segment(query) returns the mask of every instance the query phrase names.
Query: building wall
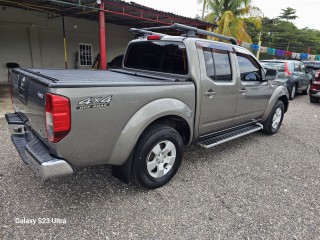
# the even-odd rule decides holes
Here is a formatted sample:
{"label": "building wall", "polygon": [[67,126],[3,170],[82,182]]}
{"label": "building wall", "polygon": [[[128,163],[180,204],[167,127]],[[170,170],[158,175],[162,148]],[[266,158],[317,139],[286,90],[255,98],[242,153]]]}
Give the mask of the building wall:
{"label": "building wall", "polygon": [[[4,9],[0,4],[0,82],[7,82],[7,73],[6,62],[17,62],[21,67],[28,68],[64,68],[63,34],[62,33],[62,21],[61,17],[48,19],[48,14],[33,11],[7,7]],[[65,17],[65,21],[67,44],[67,52],[68,68],[75,68],[75,55],[79,48],[79,43],[92,44],[93,56],[93,60],[99,52],[99,39],[98,22],[70,17]],[[134,37],[130,32],[128,27],[111,24],[106,24],[106,43],[107,61],[124,52],[129,41]],[[80,66],[78,68],[85,68]]]}

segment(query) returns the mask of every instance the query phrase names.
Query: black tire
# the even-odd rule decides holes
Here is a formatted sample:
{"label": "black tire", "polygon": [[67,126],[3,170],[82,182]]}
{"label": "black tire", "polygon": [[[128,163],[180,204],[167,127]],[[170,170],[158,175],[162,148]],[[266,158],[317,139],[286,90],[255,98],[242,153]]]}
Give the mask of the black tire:
{"label": "black tire", "polygon": [[295,98],[297,89],[296,85],[292,85],[289,91],[289,99],[292,100]]}
{"label": "black tire", "polygon": [[310,104],[311,103],[317,103],[318,102],[318,98],[314,97],[309,95]]}
{"label": "black tire", "polygon": [[[274,106],[267,119],[263,124],[263,128],[262,132],[266,134],[271,135],[277,133],[281,125],[283,119],[284,113],[284,104],[282,101],[278,100]],[[276,127],[273,127],[273,119],[275,115],[278,108],[281,109],[281,116],[280,121]]]}
{"label": "black tire", "polygon": [[308,95],[309,94],[310,84],[311,86],[310,82],[307,86],[306,90],[303,90],[302,93],[304,95]]}
{"label": "black tire", "polygon": [[[183,157],[184,149],[184,144],[182,139],[179,133],[173,128],[160,124],[154,124],[147,129],[142,135],[138,141],[134,155],[132,170],[132,175],[134,183],[141,186],[145,188],[152,189],[160,187],[169,182],[176,173],[181,163]],[[167,155],[164,153],[164,149],[169,142],[173,143],[175,148],[173,153],[168,152]],[[175,154],[175,159],[173,165],[166,163],[166,157],[174,156]],[[148,164],[156,162],[157,164],[153,170],[149,172],[147,165],[147,161]],[[152,151],[157,147],[155,146],[159,146],[161,150],[161,154],[157,155]],[[167,172],[161,177],[160,168]],[[151,175],[160,174],[156,177]],[[166,166],[170,167],[169,171]],[[150,161],[151,158],[154,161]],[[156,157],[159,156],[159,159]],[[162,145],[164,148],[162,149]]]}

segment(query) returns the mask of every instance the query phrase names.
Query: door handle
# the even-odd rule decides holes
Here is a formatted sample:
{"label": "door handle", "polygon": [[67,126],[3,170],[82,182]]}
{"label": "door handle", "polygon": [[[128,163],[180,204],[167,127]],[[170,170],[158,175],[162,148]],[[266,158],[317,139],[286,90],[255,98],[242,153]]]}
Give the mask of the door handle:
{"label": "door handle", "polygon": [[246,93],[248,91],[244,88],[243,88],[237,92],[241,93]]}
{"label": "door handle", "polygon": [[204,93],[204,95],[209,97],[210,98],[211,98],[217,93],[215,92],[211,89],[209,91]]}

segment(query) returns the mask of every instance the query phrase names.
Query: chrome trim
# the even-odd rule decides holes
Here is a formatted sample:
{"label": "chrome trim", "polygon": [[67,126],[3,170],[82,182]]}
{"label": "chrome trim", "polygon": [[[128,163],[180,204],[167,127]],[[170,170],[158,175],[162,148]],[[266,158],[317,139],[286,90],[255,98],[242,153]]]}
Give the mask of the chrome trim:
{"label": "chrome trim", "polygon": [[28,157],[27,162],[30,167],[43,179],[47,179],[54,178],[71,175],[73,171],[72,167],[65,161],[60,159],[50,161],[39,164],[32,156],[28,151],[26,151],[27,159]]}

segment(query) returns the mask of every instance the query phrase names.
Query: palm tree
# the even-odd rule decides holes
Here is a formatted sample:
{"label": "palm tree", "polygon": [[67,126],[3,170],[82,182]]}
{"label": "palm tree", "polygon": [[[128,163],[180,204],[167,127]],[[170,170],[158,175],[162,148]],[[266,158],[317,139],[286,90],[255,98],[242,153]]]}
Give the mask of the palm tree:
{"label": "palm tree", "polygon": [[208,2],[210,1],[206,0],[197,0],[198,4],[203,4],[202,7],[202,12],[201,19],[204,20],[204,14],[206,9],[208,5]]}
{"label": "palm tree", "polygon": [[[234,37],[239,40],[244,41],[251,43],[251,38],[245,30],[245,24],[241,17],[249,13],[250,9],[255,8],[250,5],[252,0],[202,0],[201,2],[207,1],[204,5],[206,9],[210,9],[212,12],[205,16],[204,20],[211,22],[217,21],[218,28],[214,32],[225,35]],[[260,20],[255,21],[257,28],[259,28],[261,24]]]}

